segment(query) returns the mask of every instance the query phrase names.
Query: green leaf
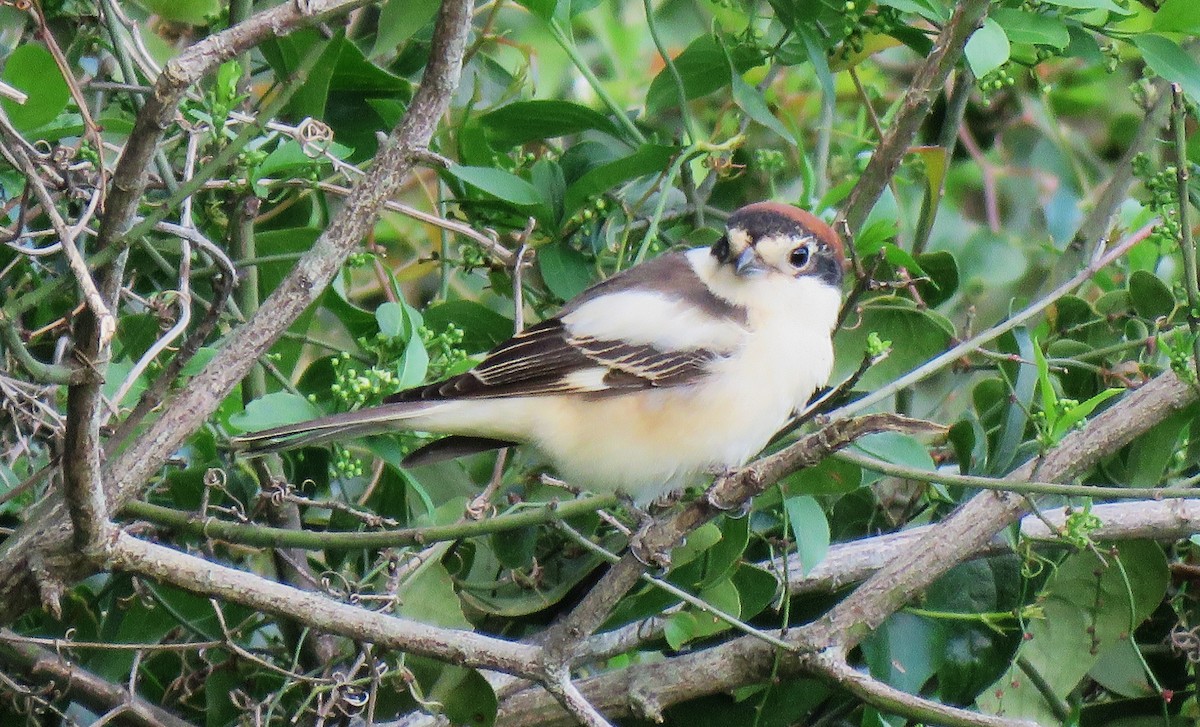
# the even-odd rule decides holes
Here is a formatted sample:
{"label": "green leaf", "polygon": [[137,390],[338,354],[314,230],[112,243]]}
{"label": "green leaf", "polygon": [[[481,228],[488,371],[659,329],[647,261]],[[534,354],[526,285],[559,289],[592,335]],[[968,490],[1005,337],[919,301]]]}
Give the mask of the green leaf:
{"label": "green leaf", "polygon": [[1131,487],[1152,487],[1160,485],[1164,474],[1181,445],[1181,437],[1188,436],[1189,427],[1200,412],[1193,406],[1182,410],[1160,422],[1130,444],[1126,457],[1113,457],[1106,467],[1113,479]]}
{"label": "green leaf", "polygon": [[1126,639],[1118,642],[1100,654],[1096,664],[1088,671],[1088,676],[1109,691],[1127,698],[1148,697],[1157,696],[1157,692],[1151,686],[1148,680],[1143,660],[1138,653],[1138,646],[1133,639]]}
{"label": "green leaf", "polygon": [[572,299],[592,283],[592,268],[582,254],[562,242],[555,242],[539,248],[537,254],[538,267],[547,286],[554,295],[565,301]]}
{"label": "green leaf", "polygon": [[952,253],[942,250],[917,254],[916,260],[926,280],[919,280],[916,284],[917,291],[927,306],[936,307],[950,299],[958,289],[959,277],[957,261]]}
{"label": "green leaf", "polygon": [[860,381],[860,386],[869,390],[883,385],[923,363],[947,349],[952,333],[952,325],[942,316],[933,311],[917,309],[911,301],[895,296],[870,300],[864,304],[861,321],[854,329],[840,329],[835,336],[835,380],[847,376],[857,368],[865,350],[869,333],[875,331],[881,339],[904,344],[895,346],[887,358],[871,367]]}
{"label": "green leaf", "polygon": [[477,670],[454,666],[446,665],[435,683],[429,690],[429,699],[442,705],[442,712],[451,724],[461,727],[491,727],[495,722],[498,702],[494,691],[488,681]]}
{"label": "green leaf", "polygon": [[708,522],[690,533],[684,542],[672,551],[672,565],[677,570],[697,559],[702,554],[720,542],[723,536],[720,528],[715,522]]}
{"label": "green leaf", "polygon": [[824,512],[817,500],[810,496],[788,497],[784,502],[791,528],[797,544],[797,551],[801,564],[802,573],[806,575],[823,560],[828,551],[830,543],[830,533],[829,524]]}
{"label": "green leaf", "polygon": [[670,615],[664,625],[664,637],[671,648],[678,651],[696,635],[698,624],[695,614],[687,611],[679,611]]}
{"label": "green leaf", "polygon": [[537,17],[546,22],[550,22],[553,18],[557,9],[558,4],[557,0],[518,0],[518,4],[524,7]]}
{"label": "green leaf", "polygon": [[435,332],[440,332],[452,324],[463,331],[462,348],[469,353],[476,353],[489,350],[513,335],[514,325],[512,320],[481,304],[470,300],[453,300],[433,305],[424,311],[425,326]]}
{"label": "green leaf", "polygon": [[947,19],[947,13],[945,7],[932,0],[879,0],[879,6],[891,7],[904,12],[916,14],[939,25]]}
{"label": "green leaf", "polygon": [[305,421],[322,415],[322,412],[304,397],[284,391],[267,394],[248,403],[243,411],[229,417],[229,426],[242,432],[258,431],[274,427]]}
{"label": "green leaf", "polygon": [[894,432],[883,432],[862,437],[853,445],[858,449],[873,457],[890,463],[923,470],[934,471],[936,466],[926,447],[912,436]]}
{"label": "green leaf", "polygon": [[782,481],[789,494],[805,494],[810,495],[841,494],[859,488],[862,483],[862,469],[856,465],[830,456],[814,466],[804,468],[788,476]]}
{"label": "green leaf", "polygon": [[1163,316],[1168,316],[1174,311],[1176,303],[1174,296],[1170,288],[1158,277],[1150,272],[1139,270],[1133,272],[1129,280],[1128,287],[1132,304],[1138,315],[1152,321]]}
{"label": "green leaf", "polygon": [[490,544],[500,563],[506,567],[512,569],[522,568],[531,565],[536,552],[536,547],[538,536],[538,530],[535,526],[509,529],[492,534],[489,539]]}
{"label": "green leaf", "polygon": [[[260,300],[264,298],[277,289],[294,265],[294,258],[289,257],[308,251],[323,231],[314,227],[284,227],[279,229],[255,231],[256,243],[256,253],[260,256],[281,256],[274,260],[264,260],[257,265]],[[293,375],[305,355],[308,345],[299,339],[285,338],[276,342],[272,349],[275,365],[288,376]],[[306,332],[317,311],[319,306],[308,306],[293,323],[289,330],[302,334]],[[324,302],[337,298],[336,293],[329,291],[321,297]],[[344,325],[348,325],[351,314],[345,316],[338,314]]]}
{"label": "green leaf", "polygon": [[1049,375],[1049,368],[1046,359],[1039,346],[1035,342],[1032,346],[1037,373],[1038,388],[1041,398],[1042,411],[1046,419],[1046,425],[1051,431],[1055,430],[1059,414],[1057,402],[1058,398],[1053,388]]}
{"label": "green leaf", "polygon": [[163,19],[168,21],[199,26],[208,24],[209,17],[215,18],[220,13],[221,7],[220,0],[137,0],[145,7]]}
{"label": "green leaf", "polygon": [[982,78],[1008,61],[1010,54],[1010,41],[1003,28],[995,20],[988,18],[971,36],[966,44],[964,52],[970,68],[977,78]]}
{"label": "green leaf", "polygon": [[1070,42],[1070,34],[1064,22],[1058,16],[1025,11],[1013,8],[996,8],[988,14],[1005,32],[1010,42],[1037,45],[1044,45],[1056,48],[1066,48]]}
{"label": "green leaf", "polygon": [[527,181],[509,172],[487,167],[453,165],[448,168],[449,173],[470,185],[507,202],[523,207],[529,207],[548,204],[547,200],[543,199],[537,189]]}
{"label": "green leaf", "polygon": [[651,144],[646,144],[628,156],[603,164],[586,172],[575,181],[569,184],[565,194],[563,216],[568,219],[580,208],[597,197],[610,191],[619,185],[637,178],[662,172],[670,163],[673,156],[678,151],[675,147]]}
{"label": "green leaf", "polygon": [[204,680],[205,716],[205,727],[223,727],[237,722],[240,711],[234,704],[231,695],[240,685],[236,669],[215,659],[211,662],[214,667]]}
{"label": "green leaf", "polygon": [[[697,38],[682,52],[672,60],[682,80],[685,97],[690,100],[707,95],[729,84],[731,80],[730,64],[724,48],[712,34],[704,34]],[[652,81],[645,100],[645,115],[650,118],[678,113],[679,95],[678,88],[669,69],[663,68]],[[760,64],[756,52],[749,48],[738,46],[730,49],[734,68],[740,73]]]}
{"label": "green leaf", "polygon": [[[1017,458],[1023,444],[1029,417],[1028,402],[1032,401],[1039,379],[1037,366],[1016,365],[1015,380],[1004,404],[1005,413],[1002,426],[988,464],[988,473],[996,475],[1007,473]],[[1022,361],[1036,360],[1040,353],[1026,326],[1018,326],[1010,332]]]}
{"label": "green leaf", "polygon": [[1056,442],[1077,424],[1081,422],[1095,410],[1103,402],[1124,392],[1122,388],[1110,388],[1067,410],[1061,417],[1053,428],[1052,436]]}
{"label": "green leaf", "polygon": [[926,181],[926,193],[934,198],[938,197],[944,187],[944,182],[948,168],[946,148],[938,146],[922,146],[911,149],[910,153],[920,157],[923,163]]}
{"label": "green leaf", "polygon": [[50,52],[35,43],[26,43],[16,48],[7,58],[0,79],[29,96],[23,105],[7,98],[0,99],[0,103],[12,124],[20,131],[31,130],[51,122],[65,109],[69,98],[68,86]]}
{"label": "green leaf", "polygon": [[422,566],[415,577],[407,581],[399,592],[400,604],[396,611],[397,615],[423,623],[450,628],[473,630],[473,626],[464,614],[452,578],[444,565],[440,562],[433,562]]}
{"label": "green leaf", "polygon": [[405,313],[403,307],[398,303],[389,301],[382,304],[375,310],[375,316],[381,333],[390,338],[402,337],[404,330]]}
{"label": "green leaf", "polygon": [[566,186],[562,167],[555,161],[547,158],[543,158],[536,161],[529,170],[531,182],[538,191],[540,197],[549,201],[549,217],[543,216],[540,220],[543,227],[543,233],[554,236],[563,220],[562,215],[564,207],[565,190]]}
{"label": "green leaf", "polygon": [[738,74],[733,74],[732,79],[733,98],[738,107],[752,119],[767,128],[773,131],[790,144],[796,144],[795,139],[785,126],[770,110],[761,92],[756,88],[750,85]]}
{"label": "green leaf", "polygon": [[[320,165],[325,166],[330,164],[324,154],[310,156],[300,144],[292,139],[287,139],[276,147],[255,169],[256,175],[260,177],[273,177],[291,174]],[[322,145],[321,150],[330,154],[339,159],[345,160],[355,151],[349,147],[331,141],[328,145]]]}
{"label": "green leaf", "polygon": [[812,65],[823,93],[832,97],[836,92],[836,86],[825,50],[817,38],[814,29],[801,23],[796,29],[805,46],[805,50]]}
{"label": "green leaf", "polygon": [[1185,93],[1195,102],[1200,102],[1200,64],[1174,41],[1160,35],[1150,34],[1134,36],[1133,43],[1140,50],[1147,65],[1158,75],[1170,82],[1179,84]]}
{"label": "green leaf", "polygon": [[771,572],[750,564],[742,563],[730,578],[737,587],[741,604],[741,618],[748,619],[754,617],[765,609],[773,602],[780,587],[779,578]]}
{"label": "green leaf", "polygon": [[1177,32],[1195,34],[1200,32],[1200,4],[1192,0],[1166,0],[1160,6],[1153,19],[1152,29],[1162,32]]}
{"label": "green leaf", "polygon": [[376,39],[370,54],[372,58],[391,52],[407,40],[415,32],[431,22],[439,6],[438,0],[386,0],[380,11]]}
{"label": "green leaf", "polygon": [[512,103],[485,114],[480,120],[498,147],[508,147],[523,144],[533,140],[548,139],[593,130],[599,131],[615,138],[622,138],[620,130],[608,117],[590,108],[571,102],[556,100],[532,100]]}
{"label": "green leaf", "polygon": [[345,39],[341,34],[329,41],[314,29],[302,29],[289,35],[271,39],[260,47],[264,56],[278,77],[286,78],[292,75],[305,57],[313,48],[322,46],[321,56],[288,103],[289,112],[301,117],[308,116],[321,119],[324,115],[329,94],[331,80]]}
{"label": "green leaf", "polygon": [[872,676],[896,688],[913,694],[917,693],[941,665],[944,633],[935,622],[903,612],[899,612],[892,615],[862,643],[862,650]]}
{"label": "green leaf", "polygon": [[398,386],[402,388],[411,388],[424,382],[429,366],[429,356],[423,341],[419,335],[414,335],[408,341],[402,358],[397,365]]}
{"label": "green leaf", "polygon": [[[723,578],[703,589],[696,595],[710,605],[737,619],[741,616],[741,608],[740,595],[737,588],[729,578]],[[704,637],[730,629],[728,622],[715,615],[701,611],[694,611],[697,621],[695,632],[696,637]]]}
{"label": "green leaf", "polygon": [[710,585],[718,579],[727,576],[741,559],[748,545],[749,533],[749,518],[724,518],[720,523],[721,539],[705,552],[702,580],[698,583],[701,588]]}
{"label": "green leaf", "polygon": [[1125,16],[1136,14],[1134,12],[1117,4],[1112,0],[1045,0],[1046,4],[1072,9],[1085,10],[1102,10]]}
{"label": "green leaf", "polygon": [[[1002,710],[1009,719],[1028,718],[1043,724],[1060,724],[1042,696],[1043,688],[1062,699],[1072,692],[1105,651],[1130,638],[1132,631],[1152,613],[1164,596],[1169,578],[1166,560],[1160,546],[1150,541],[1130,541],[1121,544],[1115,557],[1102,547],[1103,561],[1091,549],[1068,556],[1054,571],[1038,601],[1044,610],[1044,617],[1025,621],[1029,637],[1021,642],[1017,655],[1025,666],[1012,665],[995,683],[980,694],[976,705],[984,712],[995,714]],[[1040,687],[1027,677],[1025,669],[1033,669],[1044,679]]]}
{"label": "green leaf", "polygon": [[342,42],[330,82],[331,92],[351,93],[361,96],[373,96],[392,97],[398,94],[407,94],[412,88],[408,80],[389,72],[375,63],[370,62],[354,42]]}

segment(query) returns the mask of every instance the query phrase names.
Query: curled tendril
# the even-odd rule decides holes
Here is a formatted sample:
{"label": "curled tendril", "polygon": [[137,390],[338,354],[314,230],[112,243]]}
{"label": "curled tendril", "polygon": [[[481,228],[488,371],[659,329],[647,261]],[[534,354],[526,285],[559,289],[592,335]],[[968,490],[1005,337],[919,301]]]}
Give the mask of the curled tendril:
{"label": "curled tendril", "polygon": [[1189,663],[1195,664],[1200,663],[1200,625],[1187,630],[1183,624],[1178,624],[1169,635],[1170,646],[1175,653],[1182,654]]}
{"label": "curled tendril", "polygon": [[305,119],[295,127],[293,137],[301,146],[305,154],[312,159],[324,155],[333,141],[334,135],[332,128],[323,122],[310,117]]}

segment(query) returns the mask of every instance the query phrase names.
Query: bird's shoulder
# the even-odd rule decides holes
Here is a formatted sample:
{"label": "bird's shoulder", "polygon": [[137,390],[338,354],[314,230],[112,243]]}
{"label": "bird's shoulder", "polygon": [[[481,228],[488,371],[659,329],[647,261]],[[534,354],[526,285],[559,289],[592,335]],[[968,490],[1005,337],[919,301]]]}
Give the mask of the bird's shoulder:
{"label": "bird's shoulder", "polygon": [[713,293],[697,273],[687,253],[672,253],[634,267],[593,286],[563,307],[559,314],[526,329],[491,350],[473,370],[447,380],[396,394],[389,401],[565,394],[601,395],[693,384],[705,377],[711,362],[732,353],[744,335],[744,311]]}

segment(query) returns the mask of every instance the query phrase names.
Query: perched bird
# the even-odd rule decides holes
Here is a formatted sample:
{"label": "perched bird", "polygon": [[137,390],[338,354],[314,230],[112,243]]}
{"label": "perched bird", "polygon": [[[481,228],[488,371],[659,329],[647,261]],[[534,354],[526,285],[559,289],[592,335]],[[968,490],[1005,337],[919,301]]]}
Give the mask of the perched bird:
{"label": "perched bird", "polygon": [[831,339],[839,311],[844,262],[843,246],[831,228],[806,211],[785,204],[764,202],[743,207],[728,217],[725,234],[711,247],[670,253],[631,268],[589,288],[549,318],[497,346],[472,370],[441,382],[406,390],[387,398],[382,405],[253,433],[235,439],[235,447],[259,454],[393,430],[412,430],[451,435],[415,451],[406,461],[415,465],[518,444],[530,445],[568,482],[599,492],[622,492],[641,504],[683,486],[700,473],[736,468],[760,451],[829,377],[833,362]]}

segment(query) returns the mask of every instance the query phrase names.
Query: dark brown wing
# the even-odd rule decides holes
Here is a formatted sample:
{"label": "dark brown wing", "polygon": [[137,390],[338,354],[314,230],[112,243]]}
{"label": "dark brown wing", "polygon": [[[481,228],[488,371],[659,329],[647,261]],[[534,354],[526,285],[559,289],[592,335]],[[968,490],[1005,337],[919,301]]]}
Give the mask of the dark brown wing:
{"label": "dark brown wing", "polygon": [[387,402],[573,393],[600,395],[642,389],[685,385],[703,376],[709,363],[722,354],[702,349],[663,351],[647,344],[635,344],[571,335],[559,318],[552,318],[529,328],[493,349],[477,367],[470,371],[441,382],[404,391],[387,398]]}

